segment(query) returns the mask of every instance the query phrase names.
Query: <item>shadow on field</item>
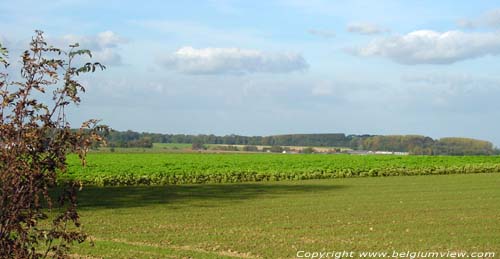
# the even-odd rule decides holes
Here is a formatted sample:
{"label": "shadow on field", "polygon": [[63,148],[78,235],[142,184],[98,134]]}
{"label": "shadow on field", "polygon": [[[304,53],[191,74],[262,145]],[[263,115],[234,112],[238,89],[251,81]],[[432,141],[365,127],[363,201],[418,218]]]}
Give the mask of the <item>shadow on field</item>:
{"label": "shadow on field", "polygon": [[196,202],[213,200],[228,201],[238,201],[252,199],[264,195],[269,197],[281,195],[319,192],[330,191],[343,188],[346,186],[336,185],[291,184],[268,184],[211,184],[189,185],[146,186],[106,187],[86,187],[78,194],[79,206],[81,209],[90,208],[116,208],[137,207],[158,204],[179,204],[192,201]]}

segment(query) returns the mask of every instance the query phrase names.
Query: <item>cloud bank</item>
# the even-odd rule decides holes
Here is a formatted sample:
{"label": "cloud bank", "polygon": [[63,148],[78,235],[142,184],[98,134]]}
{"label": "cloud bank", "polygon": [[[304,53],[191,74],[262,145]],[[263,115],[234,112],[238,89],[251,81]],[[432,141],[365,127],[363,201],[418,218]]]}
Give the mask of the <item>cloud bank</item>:
{"label": "cloud bank", "polygon": [[119,46],[128,42],[129,41],[122,37],[111,31],[105,31],[94,35],[89,35],[85,36],[79,35],[72,35],[72,34],[63,36],[59,41],[61,41],[66,45],[75,43],[79,43],[81,47],[91,50],[93,54],[95,60],[100,62],[106,65],[119,65],[123,64],[121,56],[116,50]]}
{"label": "cloud bank", "polygon": [[364,47],[350,50],[350,53],[361,56],[376,56],[388,58],[398,63],[410,65],[421,64],[449,64],[469,59],[483,57],[489,55],[496,55],[500,54],[500,33],[493,32],[475,33],[468,33],[460,31],[456,31],[438,32],[430,30],[420,30],[409,33],[405,35],[389,37],[375,40]]}
{"label": "cloud bank", "polygon": [[236,74],[259,73],[285,73],[304,70],[308,68],[308,64],[300,54],[288,53],[271,53],[258,50],[231,48],[202,48],[198,49],[191,47],[182,47],[173,53],[160,59],[160,62],[165,68],[188,74]]}

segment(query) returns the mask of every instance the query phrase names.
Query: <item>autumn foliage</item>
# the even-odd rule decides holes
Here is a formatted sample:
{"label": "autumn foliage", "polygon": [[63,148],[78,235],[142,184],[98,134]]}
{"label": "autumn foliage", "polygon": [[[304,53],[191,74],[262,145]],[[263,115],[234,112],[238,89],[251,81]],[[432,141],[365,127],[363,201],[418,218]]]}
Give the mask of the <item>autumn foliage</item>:
{"label": "autumn foliage", "polygon": [[89,146],[96,141],[101,141],[100,133],[107,129],[95,120],[84,122],[79,130],[72,129],[67,117],[66,110],[68,106],[80,103],[80,94],[86,89],[76,79],[79,75],[105,68],[99,63],[84,63],[80,57],[91,56],[91,51],[79,49],[79,44],[71,45],[67,51],[49,46],[40,31],[36,31],[27,50],[21,55],[20,74],[9,75],[8,51],[0,45],[0,225],[0,258],[65,258],[72,243],[86,240],[86,235],[79,230],[80,223],[77,211],[76,194],[78,183],[74,182],[62,184],[58,182],[58,176],[66,171],[66,154],[73,152],[78,154],[83,164]]}

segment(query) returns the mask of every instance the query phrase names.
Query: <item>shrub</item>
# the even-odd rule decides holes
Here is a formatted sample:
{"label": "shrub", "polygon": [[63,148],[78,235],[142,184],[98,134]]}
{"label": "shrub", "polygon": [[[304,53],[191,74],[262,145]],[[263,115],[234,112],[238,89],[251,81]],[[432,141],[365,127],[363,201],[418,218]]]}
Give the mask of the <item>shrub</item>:
{"label": "shrub", "polygon": [[[75,78],[84,73],[93,72],[98,68],[105,69],[100,63],[87,63],[80,67],[74,67],[75,58],[82,55],[92,56],[90,51],[79,49],[78,44],[71,45],[68,52],[47,45],[41,31],[37,31],[30,44],[30,48],[22,54],[21,80],[11,82],[6,71],[9,65],[7,59],[7,49],[0,47],[0,62],[2,66],[0,73],[0,258],[65,258],[70,246],[73,242],[83,242],[87,236],[79,230],[79,216],[76,210],[76,191],[79,184],[69,181],[65,187],[57,186],[57,176],[66,171],[66,156],[68,152],[77,153],[85,166],[85,156],[90,146],[97,140],[101,140],[99,133],[105,131],[106,127],[98,126],[95,119],[83,123],[79,130],[72,130],[64,109],[70,105],[80,103],[80,95],[85,89]],[[60,213],[56,213],[51,223],[45,220],[49,218],[45,210],[53,207],[53,200],[48,193],[57,187],[60,194],[57,200]],[[70,230],[72,224],[77,227]]]}

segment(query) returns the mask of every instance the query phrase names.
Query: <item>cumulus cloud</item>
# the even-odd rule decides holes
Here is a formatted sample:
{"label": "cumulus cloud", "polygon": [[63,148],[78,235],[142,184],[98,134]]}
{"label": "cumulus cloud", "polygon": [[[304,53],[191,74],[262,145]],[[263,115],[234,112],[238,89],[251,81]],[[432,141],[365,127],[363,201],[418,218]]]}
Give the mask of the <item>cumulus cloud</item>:
{"label": "cumulus cloud", "polygon": [[329,39],[335,37],[335,32],[331,30],[322,30],[314,29],[310,29],[309,28],[308,33],[312,35],[321,37],[322,38]]}
{"label": "cumulus cloud", "polygon": [[384,33],[388,31],[388,30],[381,27],[375,24],[367,23],[352,23],[348,24],[347,29],[349,32],[362,34],[365,35],[371,35]]}
{"label": "cumulus cloud", "polygon": [[91,50],[96,60],[106,65],[119,65],[123,64],[121,56],[117,51],[120,45],[129,42],[124,38],[111,31],[105,31],[94,35],[66,35],[59,39],[57,39],[66,45],[75,43],[79,43],[82,48],[89,49]]}
{"label": "cumulus cloud", "polygon": [[347,50],[353,54],[361,56],[378,56],[388,58],[396,62],[409,65],[422,64],[449,64],[469,59],[481,57],[489,55],[496,55],[500,54],[500,33],[484,32],[486,33],[468,33],[460,31],[456,31],[438,32],[430,30],[420,30],[403,35],[384,38],[375,40],[364,47]]}
{"label": "cumulus cloud", "polygon": [[472,19],[463,19],[458,21],[458,25],[465,28],[473,29],[481,27],[487,27],[500,28],[500,9],[496,9],[487,12],[483,14],[479,17]]}
{"label": "cumulus cloud", "polygon": [[189,74],[234,74],[257,73],[284,73],[308,69],[308,65],[304,58],[299,54],[291,53],[270,53],[257,50],[233,48],[204,48],[198,49],[191,47],[182,47],[173,53],[160,59],[160,63],[166,68]]}

